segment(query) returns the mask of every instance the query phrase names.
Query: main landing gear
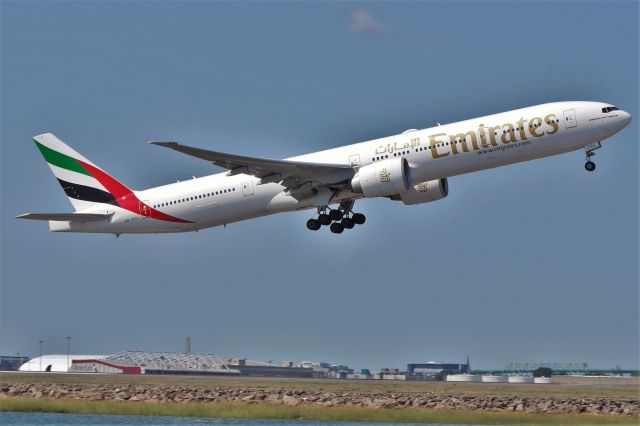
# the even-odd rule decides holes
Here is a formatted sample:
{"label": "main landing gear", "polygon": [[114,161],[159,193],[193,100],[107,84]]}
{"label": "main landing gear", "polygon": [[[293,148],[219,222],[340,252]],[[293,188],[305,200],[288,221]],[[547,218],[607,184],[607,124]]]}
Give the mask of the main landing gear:
{"label": "main landing gear", "polygon": [[317,208],[318,216],[317,220],[313,218],[308,220],[306,225],[309,230],[318,231],[323,225],[328,226],[332,233],[338,234],[342,233],[345,229],[351,229],[356,225],[361,225],[365,223],[366,217],[360,213],[355,213],[351,210],[353,206],[353,202],[341,203],[338,209],[332,209],[327,206],[319,207]]}
{"label": "main landing gear", "polygon": [[586,153],[586,157],[585,170],[592,172],[596,169],[596,165],[595,162],[591,161],[591,158],[596,155],[594,151],[602,146],[600,142],[596,142],[596,143],[586,146],[585,149]]}

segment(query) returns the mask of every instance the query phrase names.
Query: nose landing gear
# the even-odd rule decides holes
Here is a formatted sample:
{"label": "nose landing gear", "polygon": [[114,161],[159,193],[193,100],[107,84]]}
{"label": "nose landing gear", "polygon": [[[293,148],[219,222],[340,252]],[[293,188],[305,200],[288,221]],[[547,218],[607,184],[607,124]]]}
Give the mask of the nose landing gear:
{"label": "nose landing gear", "polygon": [[341,203],[338,209],[331,209],[327,206],[318,207],[317,211],[318,215],[317,219],[312,218],[307,221],[306,225],[309,230],[317,231],[323,226],[329,226],[331,233],[340,234],[346,229],[352,229],[356,224],[361,225],[365,223],[366,219],[363,213],[355,213],[351,210],[354,204],[353,200],[345,203]]}
{"label": "nose landing gear", "polygon": [[600,142],[596,142],[585,147],[586,157],[585,170],[592,172],[596,169],[596,165],[595,162],[591,161],[591,158],[596,155],[594,151],[597,149],[601,148],[601,144]]}

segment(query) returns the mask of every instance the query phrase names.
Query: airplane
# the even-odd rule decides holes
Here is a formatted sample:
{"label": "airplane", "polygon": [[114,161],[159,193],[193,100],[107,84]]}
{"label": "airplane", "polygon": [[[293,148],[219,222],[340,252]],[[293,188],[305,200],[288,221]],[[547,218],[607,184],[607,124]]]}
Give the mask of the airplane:
{"label": "airplane", "polygon": [[311,209],[316,212],[306,223],[307,229],[316,231],[326,225],[335,235],[365,223],[365,216],[353,210],[357,199],[383,197],[409,205],[433,202],[448,197],[448,177],[584,149],[586,156],[585,170],[592,172],[596,166],[592,159],[604,140],[619,132],[631,122],[630,114],[608,103],[574,101],[548,103],[419,130],[410,129],[396,135],[280,160],[230,154],[169,142],[153,141],[149,143],[202,159],[228,171],[144,190],[132,190],[50,133],[34,136],[34,141],[75,209],[73,213],[26,213],[16,218],[48,221],[51,232],[109,233],[117,236],[127,233],[167,233],[196,231],[277,213]]}

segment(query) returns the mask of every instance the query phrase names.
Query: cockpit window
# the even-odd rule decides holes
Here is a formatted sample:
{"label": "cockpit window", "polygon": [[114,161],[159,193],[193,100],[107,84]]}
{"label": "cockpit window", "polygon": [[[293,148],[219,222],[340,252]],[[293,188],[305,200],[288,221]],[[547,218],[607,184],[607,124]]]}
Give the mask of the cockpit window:
{"label": "cockpit window", "polygon": [[602,108],[602,112],[605,113],[611,112],[612,111],[619,110],[619,108],[614,106],[610,106],[612,107],[608,107]]}

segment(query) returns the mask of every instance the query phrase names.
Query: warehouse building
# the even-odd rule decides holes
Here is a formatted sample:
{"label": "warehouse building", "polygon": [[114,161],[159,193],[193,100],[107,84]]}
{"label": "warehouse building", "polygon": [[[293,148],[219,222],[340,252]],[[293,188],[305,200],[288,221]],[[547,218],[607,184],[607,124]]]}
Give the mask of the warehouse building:
{"label": "warehouse building", "polygon": [[434,377],[440,373],[457,374],[467,374],[470,370],[470,364],[468,358],[466,363],[454,363],[435,361],[429,361],[421,363],[411,363],[407,364],[407,373],[410,375],[425,379],[430,377]]}
{"label": "warehouse building", "polygon": [[28,372],[70,372],[72,366],[75,361],[91,359],[99,360],[107,357],[104,355],[78,355],[56,354],[49,354],[36,357],[25,362],[20,366],[19,371]]}
{"label": "warehouse building", "polygon": [[16,355],[18,356],[8,356],[2,355],[0,358],[0,371],[18,371],[20,366],[30,359],[27,357]]}

